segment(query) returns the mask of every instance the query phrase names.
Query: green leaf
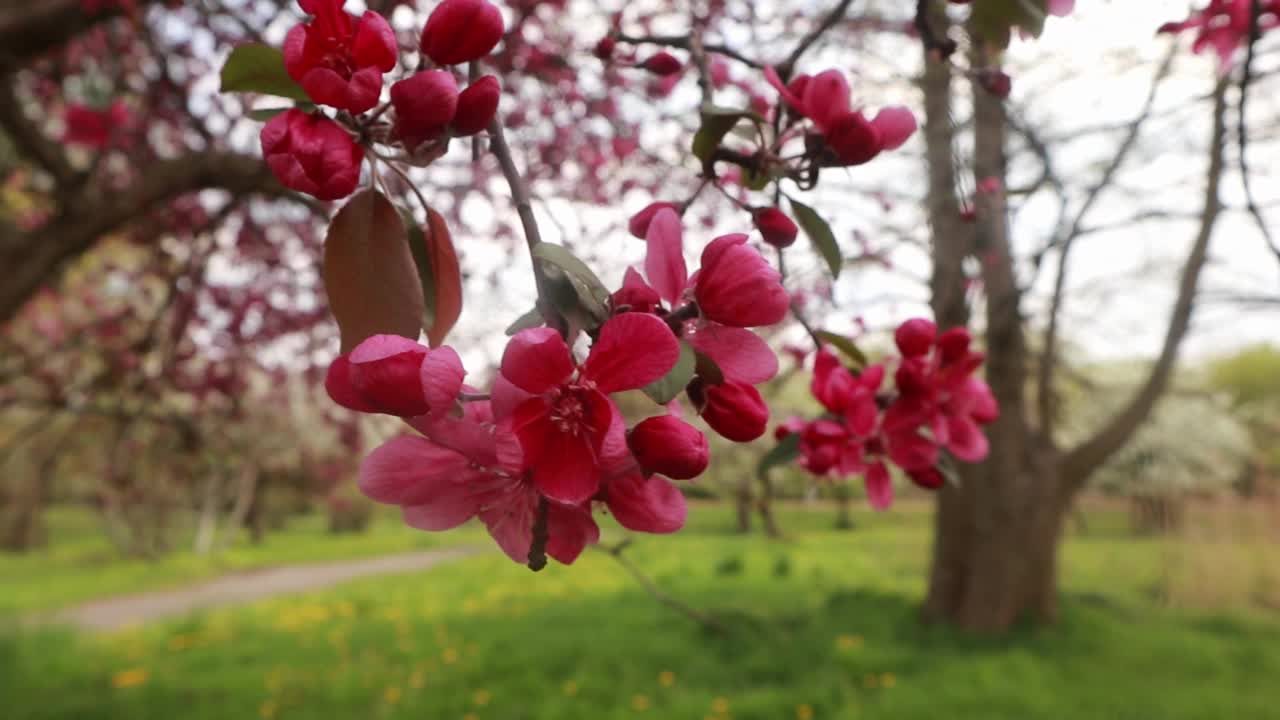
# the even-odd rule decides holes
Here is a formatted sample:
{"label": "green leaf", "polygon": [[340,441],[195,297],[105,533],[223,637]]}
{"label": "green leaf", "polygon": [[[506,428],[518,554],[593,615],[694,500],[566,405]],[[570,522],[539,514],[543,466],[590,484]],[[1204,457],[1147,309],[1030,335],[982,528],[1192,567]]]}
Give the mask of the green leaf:
{"label": "green leaf", "polygon": [[608,317],[610,294],[592,270],[563,246],[543,242],[535,246],[532,252],[535,257],[546,265],[556,268],[571,282],[581,304],[597,321],[602,322]]}
{"label": "green leaf", "polygon": [[706,384],[713,385],[717,385],[723,383],[725,379],[722,371],[718,364],[710,357],[699,351],[695,351],[696,363],[696,373]]}
{"label": "green leaf", "polygon": [[838,278],[843,264],[843,259],[839,246],[829,225],[810,207],[793,199],[789,198],[796,220],[820,254],[825,260],[834,280]]}
{"label": "green leaf", "polygon": [[646,386],[642,390],[650,399],[659,404],[666,404],[679,395],[693,378],[697,366],[696,353],[688,343],[680,341],[680,356],[675,366],[662,378]]}
{"label": "green leaf", "polygon": [[851,361],[856,368],[860,370],[868,365],[868,360],[865,355],[851,339],[828,331],[818,331],[814,333],[822,340],[835,347]]}
{"label": "green leaf", "polygon": [[742,183],[748,190],[759,191],[763,190],[775,179],[773,173],[767,169],[763,172],[759,172],[748,167],[741,167],[741,173]]}
{"label": "green leaf", "polygon": [[407,229],[397,209],[385,196],[371,189],[352,197],[333,218],[326,234],[322,270],[322,276],[330,309],[340,330],[341,351],[345,353],[367,338],[379,334],[395,334],[416,340],[423,328],[422,317],[423,295],[408,239]]}
{"label": "green leaf", "polygon": [[265,122],[270,120],[280,114],[286,112],[293,108],[285,107],[276,107],[272,108],[256,109],[248,112],[247,116],[251,119],[261,122]]}
{"label": "green leaf", "polygon": [[762,478],[769,470],[780,465],[788,464],[796,460],[800,454],[800,437],[798,433],[791,433],[780,441],[761,458],[757,466],[757,475]]}
{"label": "green leaf", "polygon": [[523,330],[539,327],[545,324],[545,319],[541,311],[536,307],[521,316],[508,327],[505,332],[506,336],[511,336]]}
{"label": "green leaf", "polygon": [[751,119],[755,122],[763,122],[763,118],[754,111],[708,105],[704,105],[701,110],[701,125],[694,137],[692,145],[692,153],[704,163],[708,162],[726,135],[743,119]]}
{"label": "green leaf", "polygon": [[1001,49],[1007,48],[1011,39],[1013,28],[1017,27],[1037,38],[1042,32],[1047,14],[1047,0],[984,0],[973,3],[969,22],[972,33],[994,46]]}
{"label": "green leaf", "polygon": [[221,71],[221,92],[250,92],[270,95],[308,102],[309,96],[287,73],[282,52],[278,49],[267,45],[254,43],[238,46],[232,50]]}
{"label": "green leaf", "polygon": [[401,209],[401,216],[407,231],[407,237],[423,293],[424,324],[431,347],[437,347],[456,323],[462,308],[462,284],[460,267],[449,231],[442,216],[434,210],[428,210],[428,227],[418,225],[411,212]]}

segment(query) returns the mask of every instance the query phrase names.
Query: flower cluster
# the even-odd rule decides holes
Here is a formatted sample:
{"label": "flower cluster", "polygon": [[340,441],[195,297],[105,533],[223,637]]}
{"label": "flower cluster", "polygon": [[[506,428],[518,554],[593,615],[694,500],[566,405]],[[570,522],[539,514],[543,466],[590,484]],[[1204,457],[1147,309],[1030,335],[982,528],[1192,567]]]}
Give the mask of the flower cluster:
{"label": "flower cluster", "polygon": [[900,325],[894,337],[901,356],[893,376],[896,394],[880,392],[887,372],[885,364],[874,364],[856,373],[846,368],[835,354],[824,347],[816,355],[811,391],[828,413],[813,422],[793,417],[776,430],[778,440],[797,434],[802,467],[815,475],[840,477],[862,473],[870,503],[878,510],[890,506],[894,495],[887,461],[899,466],[917,486],[936,490],[945,480],[938,467],[942,448],[961,461],[976,462],[987,456],[988,444],[980,426],[998,418],[998,408],[988,385],[974,374],[985,355],[971,349],[971,337],[965,328],[953,328],[939,335],[933,322],[917,318]]}
{"label": "flower cluster", "polygon": [[362,465],[360,487],[373,500],[401,506],[407,523],[426,530],[446,530],[476,516],[510,557],[535,567],[543,554],[567,564],[599,536],[592,509],[603,506],[627,529],[653,533],[673,532],[683,526],[686,510],[683,494],[670,481],[697,478],[708,466],[708,443],[704,434],[680,418],[678,402],[669,402],[665,413],[641,419],[629,428],[611,395],[645,388],[673,373],[683,353],[698,356],[698,370],[679,377],[691,405],[717,433],[741,443],[766,433],[770,411],[755,386],[777,374],[777,359],[766,343],[747,328],[779,322],[788,310],[788,297],[776,272],[741,234],[716,238],[703,252],[701,269],[690,277],[684,264],[681,220],[673,208],[660,207],[642,222],[648,251],[645,268],[649,281],[632,268],[611,299],[609,317],[593,333],[589,352],[579,361],[562,333],[550,327],[525,328],[512,336],[503,354],[499,373],[486,395],[464,385],[465,371],[457,353],[447,346],[430,349],[401,336],[375,334],[332,362],[324,384],[333,401],[356,412],[387,414],[404,418],[422,437],[399,437],[375,451]]}
{"label": "flower cluster", "polygon": [[297,0],[300,7],[312,17],[289,30],[283,48],[285,70],[315,104],[343,112],[334,119],[320,111],[289,110],[272,118],[262,130],[261,144],[269,166],[281,184],[324,200],[336,200],[352,194],[358,185],[365,146],[374,140],[401,144],[411,157],[424,157],[422,146],[431,145],[425,157],[439,157],[450,137],[472,135],[487,127],[497,111],[501,88],[496,76],[485,75],[460,92],[452,66],[477,60],[491,53],[503,36],[504,22],[499,9],[487,0],[443,0],[430,15],[419,41],[426,68],[392,85],[389,94],[393,115],[387,122],[380,119],[387,107],[378,108],[385,86],[385,75],[395,69],[400,56],[396,33],[382,14],[369,10],[357,17],[343,10],[344,0]]}
{"label": "flower cluster", "polygon": [[623,286],[612,298],[615,312],[646,313],[663,318],[674,333],[707,360],[686,388],[686,395],[704,420],[720,435],[735,442],[747,442],[760,437],[767,431],[768,407],[755,385],[771,379],[778,371],[777,357],[765,342],[747,328],[778,324],[787,314],[790,300],[778,273],[748,242],[745,234],[731,234],[714,239],[702,252],[700,269],[690,277],[683,255],[683,229],[680,217],[670,203],[654,203],[635,215],[630,223],[631,232],[647,242],[644,276],[629,267]]}
{"label": "flower cluster", "polygon": [[854,166],[869,162],[883,151],[899,148],[916,131],[917,124],[913,114],[905,108],[893,106],[883,108],[869,120],[860,109],[851,109],[851,90],[842,72],[831,68],[814,76],[800,74],[785,83],[773,68],[767,68],[766,79],[779,93],[793,121],[801,118],[809,120],[817,131],[806,136],[807,145],[823,166]]}
{"label": "flower cluster", "polygon": [[[1197,31],[1193,49],[1197,54],[1210,47],[1218,56],[1220,69],[1224,74],[1230,70],[1235,52],[1248,42],[1253,24],[1253,0],[1209,0],[1208,6],[1183,21],[1166,23],[1159,28],[1158,33],[1178,33],[1190,30]],[[1262,32],[1280,26],[1280,0],[1262,0],[1259,5],[1258,31]]]}

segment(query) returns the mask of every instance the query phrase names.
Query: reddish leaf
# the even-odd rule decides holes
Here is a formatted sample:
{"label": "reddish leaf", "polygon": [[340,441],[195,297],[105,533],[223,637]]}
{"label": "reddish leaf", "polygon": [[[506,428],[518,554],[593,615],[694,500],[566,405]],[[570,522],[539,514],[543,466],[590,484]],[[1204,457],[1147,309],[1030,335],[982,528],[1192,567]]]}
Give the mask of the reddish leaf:
{"label": "reddish leaf", "polygon": [[368,337],[378,334],[396,334],[416,340],[422,328],[421,313],[423,297],[407,238],[407,231],[394,205],[380,193],[369,190],[354,196],[332,219],[325,242],[323,278],[330,308],[340,329],[342,353],[347,352]]}
{"label": "reddish leaf", "polygon": [[429,209],[427,227],[413,230],[410,234],[410,241],[413,245],[413,256],[418,265],[418,273],[425,302],[427,320],[426,327],[430,347],[438,347],[456,323],[462,311],[462,281],[459,263],[449,230],[444,219],[438,212]]}

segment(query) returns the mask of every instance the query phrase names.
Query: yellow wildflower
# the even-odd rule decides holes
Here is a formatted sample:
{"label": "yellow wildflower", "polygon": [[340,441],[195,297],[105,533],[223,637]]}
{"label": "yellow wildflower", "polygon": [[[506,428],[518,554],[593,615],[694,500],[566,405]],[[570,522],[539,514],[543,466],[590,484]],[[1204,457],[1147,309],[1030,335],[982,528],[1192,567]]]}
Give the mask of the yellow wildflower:
{"label": "yellow wildflower", "polygon": [[118,689],[131,688],[140,686],[146,683],[149,678],[149,671],[144,668],[134,668],[125,671],[117,672],[112,678],[112,686]]}

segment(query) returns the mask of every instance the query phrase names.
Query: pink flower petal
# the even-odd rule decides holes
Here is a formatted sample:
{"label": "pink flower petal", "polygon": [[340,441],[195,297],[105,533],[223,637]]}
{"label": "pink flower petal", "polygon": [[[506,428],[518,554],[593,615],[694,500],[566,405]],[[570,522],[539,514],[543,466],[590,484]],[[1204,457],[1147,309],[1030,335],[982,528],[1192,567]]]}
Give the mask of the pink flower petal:
{"label": "pink flower petal", "polygon": [[494,378],[490,393],[491,397],[491,407],[494,418],[499,421],[509,418],[517,407],[526,400],[535,396],[517,387],[503,375],[500,374]]}
{"label": "pink flower petal", "polygon": [[891,478],[887,468],[883,462],[874,462],[867,468],[864,479],[865,487],[869,503],[875,510],[880,511],[888,509],[892,504],[894,495]]}
{"label": "pink flower petal", "polygon": [[420,437],[400,436],[387,442],[368,455],[361,464],[358,485],[362,493],[378,502],[396,505],[414,505],[428,503],[439,497],[459,494],[454,491],[460,477],[470,464],[467,458]]}
{"label": "pink flower petal", "polygon": [[805,86],[803,102],[803,112],[821,128],[825,129],[832,120],[842,114],[848,112],[850,105],[850,89],[843,73],[833,68],[812,77]]}
{"label": "pink flower petal", "polygon": [[501,364],[502,375],[520,389],[536,395],[544,393],[565,382],[573,372],[574,363],[568,347],[558,332],[550,328],[534,328],[521,331],[511,338],[504,352]]}
{"label": "pink flower petal", "polygon": [[453,406],[460,392],[465,373],[461,360],[454,349],[448,346],[442,346],[428,352],[420,367],[420,380],[423,392],[432,413],[447,413]]}
{"label": "pink flower petal", "polygon": [[563,503],[577,504],[592,498],[599,486],[601,473],[595,457],[600,447],[593,445],[592,439],[579,432],[566,432],[552,421],[549,415],[551,407],[539,397],[518,406],[513,418],[513,429],[519,440],[535,486],[547,497]]}
{"label": "pink flower petal", "polygon": [[606,504],[621,526],[631,530],[659,534],[672,533],[683,527],[687,513],[687,506],[684,496],[671,482],[659,476],[645,477],[639,474],[613,481],[607,487]]}
{"label": "pink flower petal", "polygon": [[882,149],[891,150],[898,148],[906,142],[917,129],[917,122],[913,113],[906,108],[899,106],[890,106],[881,109],[870,122],[875,129],[879,136]]}
{"label": "pink flower petal", "polygon": [[537,501],[537,495],[529,489],[520,489],[501,496],[481,510],[479,516],[490,534],[509,558],[520,564],[527,563],[530,547],[532,543],[532,529]]}
{"label": "pink flower petal", "polygon": [[987,456],[989,449],[988,440],[978,425],[968,418],[962,417],[948,417],[947,422],[947,431],[946,447],[957,458],[966,462],[979,462]]}
{"label": "pink flower petal", "polygon": [[572,564],[586,547],[599,541],[600,531],[589,511],[582,508],[566,506],[553,503],[548,506],[547,523],[548,531],[547,554],[559,562],[568,565]]}
{"label": "pink flower petal", "polygon": [[646,235],[647,251],[645,263],[645,273],[653,288],[674,307],[678,301],[687,283],[687,267],[683,256],[682,225],[678,214],[670,208],[662,208],[653,217],[648,226]]}
{"label": "pink flower petal", "polygon": [[749,330],[709,323],[699,329],[687,339],[694,348],[715,361],[726,378],[755,385],[769,380],[778,373],[778,359],[765,341]]}
{"label": "pink flower petal", "polygon": [[599,337],[592,347],[583,369],[583,377],[595,382],[602,393],[610,393],[640,388],[663,377],[676,365],[680,354],[679,344],[671,330],[664,322],[652,315],[637,313],[625,313],[608,320],[601,328]]}

